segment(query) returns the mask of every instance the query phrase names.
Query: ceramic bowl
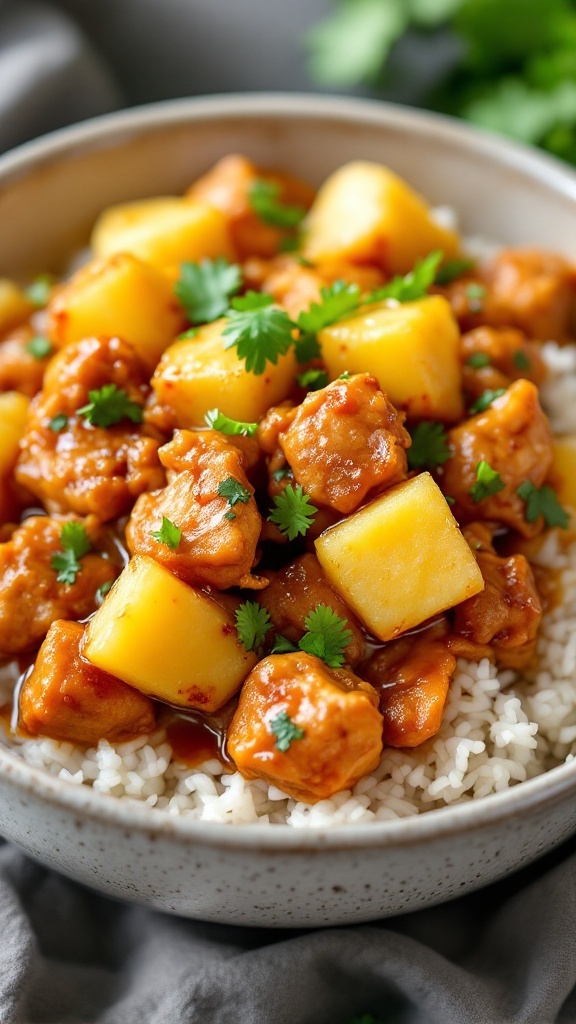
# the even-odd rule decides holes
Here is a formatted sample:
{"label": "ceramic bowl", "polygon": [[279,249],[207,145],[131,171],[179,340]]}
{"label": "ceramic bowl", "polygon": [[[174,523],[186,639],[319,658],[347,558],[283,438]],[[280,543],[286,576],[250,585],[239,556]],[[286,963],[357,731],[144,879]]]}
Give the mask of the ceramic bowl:
{"label": "ceramic bowl", "polygon": [[[0,744],[0,832],[42,863],[108,894],[186,916],[244,925],[305,926],[365,921],[444,901],[493,881],[541,855],[576,830],[576,761],[503,792],[483,799],[402,820],[328,830],[213,825],[181,819],[55,779],[35,769]],[[226,152],[244,152],[259,163],[286,168],[318,184],[336,166],[357,157],[385,162],[437,204],[447,203],[457,209],[463,231],[514,244],[534,244],[561,250],[576,258],[576,176],[548,158],[454,122],[423,113],[361,101],[283,96],[242,96],[173,102],[98,119],[27,145],[0,160],[0,275],[28,274],[63,261],[84,241],[95,217],[107,204],[149,195],[178,192]]]}

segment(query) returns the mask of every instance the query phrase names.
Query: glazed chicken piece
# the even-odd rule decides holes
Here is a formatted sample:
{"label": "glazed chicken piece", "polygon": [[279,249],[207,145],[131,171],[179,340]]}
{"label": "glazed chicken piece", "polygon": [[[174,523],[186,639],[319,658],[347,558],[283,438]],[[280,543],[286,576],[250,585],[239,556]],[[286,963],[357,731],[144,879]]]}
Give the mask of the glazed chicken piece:
{"label": "glazed chicken piece", "polygon": [[[477,398],[486,390],[496,390],[508,387],[511,382],[521,378],[530,380],[539,386],[546,377],[546,368],[541,356],[539,344],[528,340],[522,332],[513,328],[497,328],[482,326],[463,334],[461,341],[461,349],[463,364],[463,389],[471,398]],[[488,360],[486,365],[475,366],[475,359]]]}
{"label": "glazed chicken piece", "polygon": [[[539,404],[537,390],[534,384],[523,379],[513,383],[503,395],[493,401],[487,410],[465,421],[448,432],[448,443],[454,454],[445,464],[441,483],[443,492],[456,500],[452,510],[458,520],[465,523],[481,519],[500,522],[516,530],[524,537],[534,536],[543,529],[543,521],[540,516],[535,522],[526,522],[526,503],[516,492],[526,480],[538,488],[543,485],[552,461],[552,437],[548,421]],[[477,468],[481,462],[487,462],[491,470],[499,474],[504,487],[496,493],[485,496],[477,488]]]}
{"label": "glazed chicken piece", "polygon": [[576,281],[573,268],[561,256],[540,250],[522,249],[504,249],[497,254],[486,267],[483,275],[494,305],[502,310],[500,321],[516,326],[533,338],[562,340],[569,332],[570,319],[574,301]]}
{"label": "glazed chicken piece", "polygon": [[[44,516],[35,516],[27,519],[14,530],[10,538],[0,545],[0,659],[12,657],[36,648],[44,638],[52,622],[60,618],[83,619],[96,610],[98,588],[116,579],[117,571],[112,562],[94,551],[83,556],[73,584],[57,581],[58,570],[52,567],[52,557],[63,550],[60,535],[64,522]],[[83,524],[93,545],[97,543],[99,530],[96,520],[90,519]]]}
{"label": "glazed chicken piece", "polygon": [[447,621],[443,619],[418,634],[412,634],[391,642],[374,654],[361,670],[366,679],[378,690],[384,722],[383,736],[385,745],[401,748],[418,746],[435,735],[440,727],[451,680],[456,667],[456,659],[447,646]]}
{"label": "glazed chicken piece", "polygon": [[337,262],[330,264],[324,263],[313,266],[304,265],[294,256],[282,255],[269,260],[255,258],[247,260],[243,267],[245,283],[249,287],[272,295],[275,299],[289,314],[292,319],[296,319],[301,312],[308,309],[312,303],[319,303],[321,299],[321,289],[332,284],[338,280],[356,284],[364,292],[374,291],[384,283],[384,276],[380,268]]}
{"label": "glazed chicken piece", "polygon": [[317,657],[299,653],[271,656],[259,662],[247,678],[241,691],[238,706],[228,730],[228,751],[244,778],[262,778],[297,799],[313,803],[350,787],[376,768],[382,752],[382,717],[377,709],[378,697],[372,686],[344,669],[330,669]]}
{"label": "glazed chicken piece", "polygon": [[380,389],[376,378],[368,374],[358,374],[344,380],[338,379],[327,387],[309,394],[296,410],[288,426],[278,434],[278,442],[292,471],[296,483],[301,485],[314,504],[326,506],[344,514],[352,513],[367,499],[403,480],[407,474],[406,448],[410,446],[410,438],[403,426],[404,416],[397,411]]}
{"label": "glazed chicken piece", "polygon": [[316,556],[310,553],[306,553],[276,572],[267,571],[263,575],[271,582],[258,596],[260,604],[267,609],[276,632],[294,643],[298,642],[306,631],[305,619],[319,604],[331,607],[344,622],[347,629],[351,630],[353,636],[344,653],[347,662],[353,666],[363,658],[365,646],[365,641],[357,619],[331,587],[323,572]]}
{"label": "glazed chicken piece", "polygon": [[32,398],[41,390],[45,371],[52,355],[52,350],[45,356],[39,357],[34,355],[29,346],[35,334],[30,327],[24,326],[14,330],[0,342],[0,391],[8,391],[13,390]]}
{"label": "glazed chicken piece", "polygon": [[41,647],[31,674],[24,680],[19,699],[19,725],[31,735],[47,736],[57,740],[94,746],[103,738],[112,743],[128,741],[138,736],[153,732],[155,725],[155,710],[152,700],[115,677],[95,667],[81,657],[81,645],[85,628],[79,623],[59,620],[53,623]]}
{"label": "glazed chicken piece", "polygon": [[492,545],[493,524],[474,523],[464,528],[463,533],[475,554],[485,582],[485,589],[456,607],[454,616],[453,635],[449,641],[450,650],[459,655],[476,661],[488,656],[502,667],[518,669],[526,666],[534,655],[538,630],[542,615],[542,608],[533,572],[526,558],[521,554],[500,558]]}
{"label": "glazed chicken piece", "polygon": [[16,470],[16,480],[31,491],[52,512],[74,512],[81,515],[95,513],[103,522],[126,514],[140,493],[162,486],[165,477],[157,457],[158,442],[127,417],[106,427],[91,425],[79,411],[92,401],[90,393],[111,385],[124,392],[131,403],[142,408],[149,390],[145,371],[133,348],[117,338],[90,338],[68,345],[53,358],[46,373],[42,392],[33,400]]}
{"label": "glazed chicken piece", "polygon": [[[254,490],[244,471],[244,459],[240,450],[216,431],[193,432],[177,429],[171,442],[160,449],[159,456],[168,473],[168,485],[161,490],[141,496],[136,503],[126,530],[127,543],[131,553],[151,556],[190,585],[211,585],[221,590],[235,586],[256,588],[267,583],[249,574],[255,562],[261,521],[253,496]],[[180,541],[174,547],[152,536],[162,528],[163,516],[181,531]]]}
{"label": "glazed chicken piece", "polygon": [[190,187],[187,194],[190,199],[203,202],[220,210],[228,217],[232,241],[241,259],[251,256],[271,257],[277,253],[280,241],[285,232],[261,219],[254,210],[250,201],[250,193],[256,182],[264,181],[278,187],[277,200],[283,204],[299,206],[305,211],[309,208],[314,197],[314,191],[305,183],[287,174],[261,170],[245,157],[238,155],[229,155],[217,162],[213,168]]}

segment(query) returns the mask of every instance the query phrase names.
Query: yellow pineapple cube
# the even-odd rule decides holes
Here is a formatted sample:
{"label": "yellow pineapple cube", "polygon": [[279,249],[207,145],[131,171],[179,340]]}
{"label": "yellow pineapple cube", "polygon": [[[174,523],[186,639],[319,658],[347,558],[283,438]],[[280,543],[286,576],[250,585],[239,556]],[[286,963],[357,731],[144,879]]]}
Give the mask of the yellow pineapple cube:
{"label": "yellow pineapple cube", "polygon": [[116,676],[142,692],[174,705],[212,712],[224,705],[239,688],[257,660],[256,655],[246,651],[238,638],[233,614],[204,593],[186,585],[166,569],[147,556],[135,556],[131,560],[88,625],[83,654],[92,664]]}
{"label": "yellow pineapple cube", "polygon": [[317,556],[332,586],[375,636],[385,642],[444,610],[483,590],[484,582],[476,560],[461,532],[440,489],[428,473],[423,473],[392,488],[369,504],[323,533],[316,541]]}
{"label": "yellow pineapple cube", "polygon": [[26,321],[35,308],[22,290],[12,280],[0,278],[0,335]]}
{"label": "yellow pineapple cube", "polygon": [[0,477],[4,477],[11,472],[16,462],[19,450],[19,443],[24,431],[28,411],[29,401],[24,395],[11,391],[0,394]]}
{"label": "yellow pineapple cube", "polygon": [[184,261],[194,261],[221,256],[233,259],[234,253],[229,234],[227,219],[221,211],[202,203],[179,197],[159,197],[110,207],[102,213],[93,230],[91,243],[95,256],[102,257],[126,251],[160,268],[169,268]]}
{"label": "yellow pineapple cube", "polygon": [[556,491],[560,504],[576,509],[576,435],[561,436],[553,439],[553,459],[547,481]]}
{"label": "yellow pineapple cube", "polygon": [[280,357],[275,365],[267,363],[264,373],[257,375],[246,371],[244,361],[238,358],[235,347],[225,348],[226,339],[222,332],[228,321],[222,319],[201,328],[195,337],[174,343],[164,354],[152,379],[152,384],[159,401],[173,409],[181,427],[205,426],[205,414],[214,407],[233,419],[254,422],[260,420],[270,406],[282,401],[288,397],[297,369],[296,359],[292,351]]}
{"label": "yellow pineapple cube", "polygon": [[456,255],[459,249],[458,235],[437,224],[425,200],[387,167],[369,162],[357,161],[345,165],[334,172],[320,188],[307,218],[304,254],[310,261],[343,260],[360,263],[377,262],[391,273],[406,274],[416,261],[436,249],[441,249],[447,258]]}
{"label": "yellow pineapple cube", "polygon": [[393,404],[405,410],[409,417],[458,421],[464,414],[461,386],[460,332],[448,302],[444,297],[437,295],[402,304],[380,303],[365,307],[357,314],[322,330],[318,335],[324,361],[331,377],[335,378],[345,371],[352,373],[368,372],[374,375]]}
{"label": "yellow pineapple cube", "polygon": [[183,325],[183,315],[169,282],[160,271],[129,254],[121,253],[101,260],[93,261],[78,271],[55,295],[48,307],[49,318],[47,332],[52,341],[59,346],[91,336],[118,336],[132,345],[150,370],[155,367],[162,353]]}

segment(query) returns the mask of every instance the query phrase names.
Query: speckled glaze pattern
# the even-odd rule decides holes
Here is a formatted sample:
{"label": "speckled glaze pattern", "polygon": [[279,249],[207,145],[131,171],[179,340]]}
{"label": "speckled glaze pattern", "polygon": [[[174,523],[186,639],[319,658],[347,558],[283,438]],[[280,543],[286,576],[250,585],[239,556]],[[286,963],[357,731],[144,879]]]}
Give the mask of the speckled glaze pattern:
{"label": "speckled glaze pattern", "polygon": [[[276,926],[311,926],[366,921],[441,902],[494,881],[552,848],[576,830],[576,761],[492,797],[406,819],[359,827],[300,831],[284,827],[223,826],[181,819],[60,781],[28,765],[0,743],[0,832],[39,861],[105,893],[181,915],[224,923]],[[84,241],[95,217],[105,205],[132,198],[181,190],[225,152],[243,151],[262,164],[287,168],[318,184],[336,166],[352,158],[380,159],[405,176],[433,202],[449,204],[459,211],[463,231],[518,244],[550,246],[576,258],[576,177],[553,160],[439,117],[363,101],[285,96],[239,96],[175,102],[102,118],[25,146],[0,160],[0,275],[29,274],[62,261]]]}

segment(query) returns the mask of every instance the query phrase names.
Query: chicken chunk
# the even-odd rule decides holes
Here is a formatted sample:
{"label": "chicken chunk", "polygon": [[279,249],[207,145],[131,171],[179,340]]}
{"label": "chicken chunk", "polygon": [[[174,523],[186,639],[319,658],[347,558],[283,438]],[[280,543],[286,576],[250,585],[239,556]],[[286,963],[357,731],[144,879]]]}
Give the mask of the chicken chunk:
{"label": "chicken chunk", "polygon": [[19,725],[31,735],[47,736],[54,739],[79,744],[96,745],[101,738],[113,742],[123,742],[153,731],[155,726],[155,710],[152,700],[108,673],[96,668],[80,656],[84,627],[79,623],[59,620],[53,623],[40,650],[32,672],[24,681],[19,698]]}
{"label": "chicken chunk", "polygon": [[92,401],[91,393],[113,384],[136,406],[142,407],[148,391],[145,370],[131,347],[118,339],[91,338],[67,345],[51,362],[46,373],[42,392],[33,400],[16,470],[16,479],[42,501],[50,512],[74,512],[81,515],[94,513],[103,521],[116,518],[127,512],[140,493],[163,486],[164,475],[157,456],[159,442],[124,416],[107,427],[91,425],[79,411]]}
{"label": "chicken chunk", "polygon": [[338,379],[324,389],[311,393],[297,409],[289,426],[279,434],[279,444],[291,468],[296,481],[310,497],[313,502],[346,514],[353,512],[368,498],[401,481],[407,474],[406,448],[410,446],[410,438],[403,426],[404,416],[396,410],[381,391],[376,378],[368,374],[358,374],[344,380]]}
{"label": "chicken chunk", "polygon": [[[456,500],[452,511],[459,521],[491,520],[503,523],[527,538],[536,535],[543,527],[542,517],[532,523],[525,520],[526,504],[517,491],[526,480],[538,488],[543,485],[552,461],[552,436],[548,421],[539,404],[537,390],[534,384],[524,379],[513,383],[503,395],[493,401],[487,410],[453,428],[448,435],[448,442],[453,454],[443,467],[442,490]],[[478,482],[477,471],[481,462],[487,462],[491,470],[500,475],[501,481],[495,480],[494,486],[504,485],[500,490],[486,495],[476,486]]]}
{"label": "chicken chunk", "polygon": [[228,751],[244,778],[262,778],[297,799],[313,802],[349,788],[376,768],[382,752],[382,718],[377,707],[377,696],[372,686],[347,671],[330,669],[316,657],[298,653],[267,657],[255,667],[244,683],[237,708],[228,731]]}
{"label": "chicken chunk", "polygon": [[331,587],[323,572],[316,556],[310,553],[306,553],[276,572],[267,571],[264,575],[271,582],[259,596],[259,602],[268,611],[275,630],[293,643],[297,643],[306,631],[305,619],[319,605],[325,605],[333,609],[352,633],[352,638],[344,653],[347,662],[353,666],[364,656],[365,642],[358,620]]}
{"label": "chicken chunk", "polygon": [[31,398],[41,390],[43,381],[44,373],[52,355],[52,349],[44,356],[35,356],[29,346],[35,334],[30,327],[25,326],[16,329],[0,342],[0,391],[7,391],[14,390]]}
{"label": "chicken chunk", "polygon": [[456,667],[456,659],[447,646],[447,625],[444,619],[418,634],[406,636],[390,643],[374,654],[362,669],[363,674],[376,688],[380,697],[380,708],[384,718],[384,744],[395,747],[416,747],[435,735],[440,727],[451,680]]}
{"label": "chicken chunk", "polygon": [[492,304],[501,310],[501,322],[513,325],[524,331],[531,337],[543,340],[562,340],[569,332],[569,323],[574,301],[576,281],[573,268],[561,256],[540,250],[522,249],[506,249],[499,252],[490,262],[483,275],[490,293]]}
{"label": "chicken chunk", "polygon": [[[125,533],[130,553],[151,556],[190,585],[211,585],[223,590],[233,586],[256,587],[267,583],[249,575],[255,562],[261,521],[253,496],[254,490],[244,472],[244,459],[240,450],[215,431],[194,432],[177,430],[172,441],[160,449],[160,458],[168,473],[169,483],[163,490],[140,496],[133,510]],[[173,546],[153,536],[161,529],[164,516],[182,532],[178,543]]]}
{"label": "chicken chunk", "polygon": [[249,259],[244,266],[244,276],[247,286],[273,295],[276,301],[295,319],[313,303],[321,302],[321,289],[332,284],[338,280],[358,285],[362,292],[374,291],[384,283],[384,275],[379,268],[371,266],[359,266],[352,264],[339,262],[314,265],[303,265],[299,259],[289,255],[281,255],[271,260]]}
{"label": "chicken chunk", "polygon": [[[60,618],[83,619],[93,612],[97,605],[97,592],[102,585],[113,581],[118,573],[113,563],[94,551],[83,556],[73,584],[58,582],[58,571],[52,567],[52,557],[63,550],[60,537],[63,522],[44,516],[34,516],[25,520],[0,547],[0,659],[14,656],[36,648],[44,638],[52,622]],[[85,526],[89,537],[95,544],[98,537],[98,524],[93,520],[87,520]]]}
{"label": "chicken chunk", "polygon": [[475,552],[485,583],[485,590],[459,604],[455,610],[453,630],[454,634],[450,641],[450,648],[456,653],[476,661],[487,655],[506,668],[524,668],[534,655],[538,630],[542,615],[542,608],[533,572],[526,558],[521,554],[499,558],[491,542],[492,529],[487,524],[475,523],[464,529],[464,535]]}
{"label": "chicken chunk", "polygon": [[463,334],[461,341],[461,348],[463,364],[463,388],[468,395],[477,398],[486,390],[496,390],[508,387],[513,380],[522,378],[530,380],[538,386],[542,383],[546,375],[546,368],[540,353],[540,345],[527,339],[521,331],[513,328],[496,328],[483,326]]}

